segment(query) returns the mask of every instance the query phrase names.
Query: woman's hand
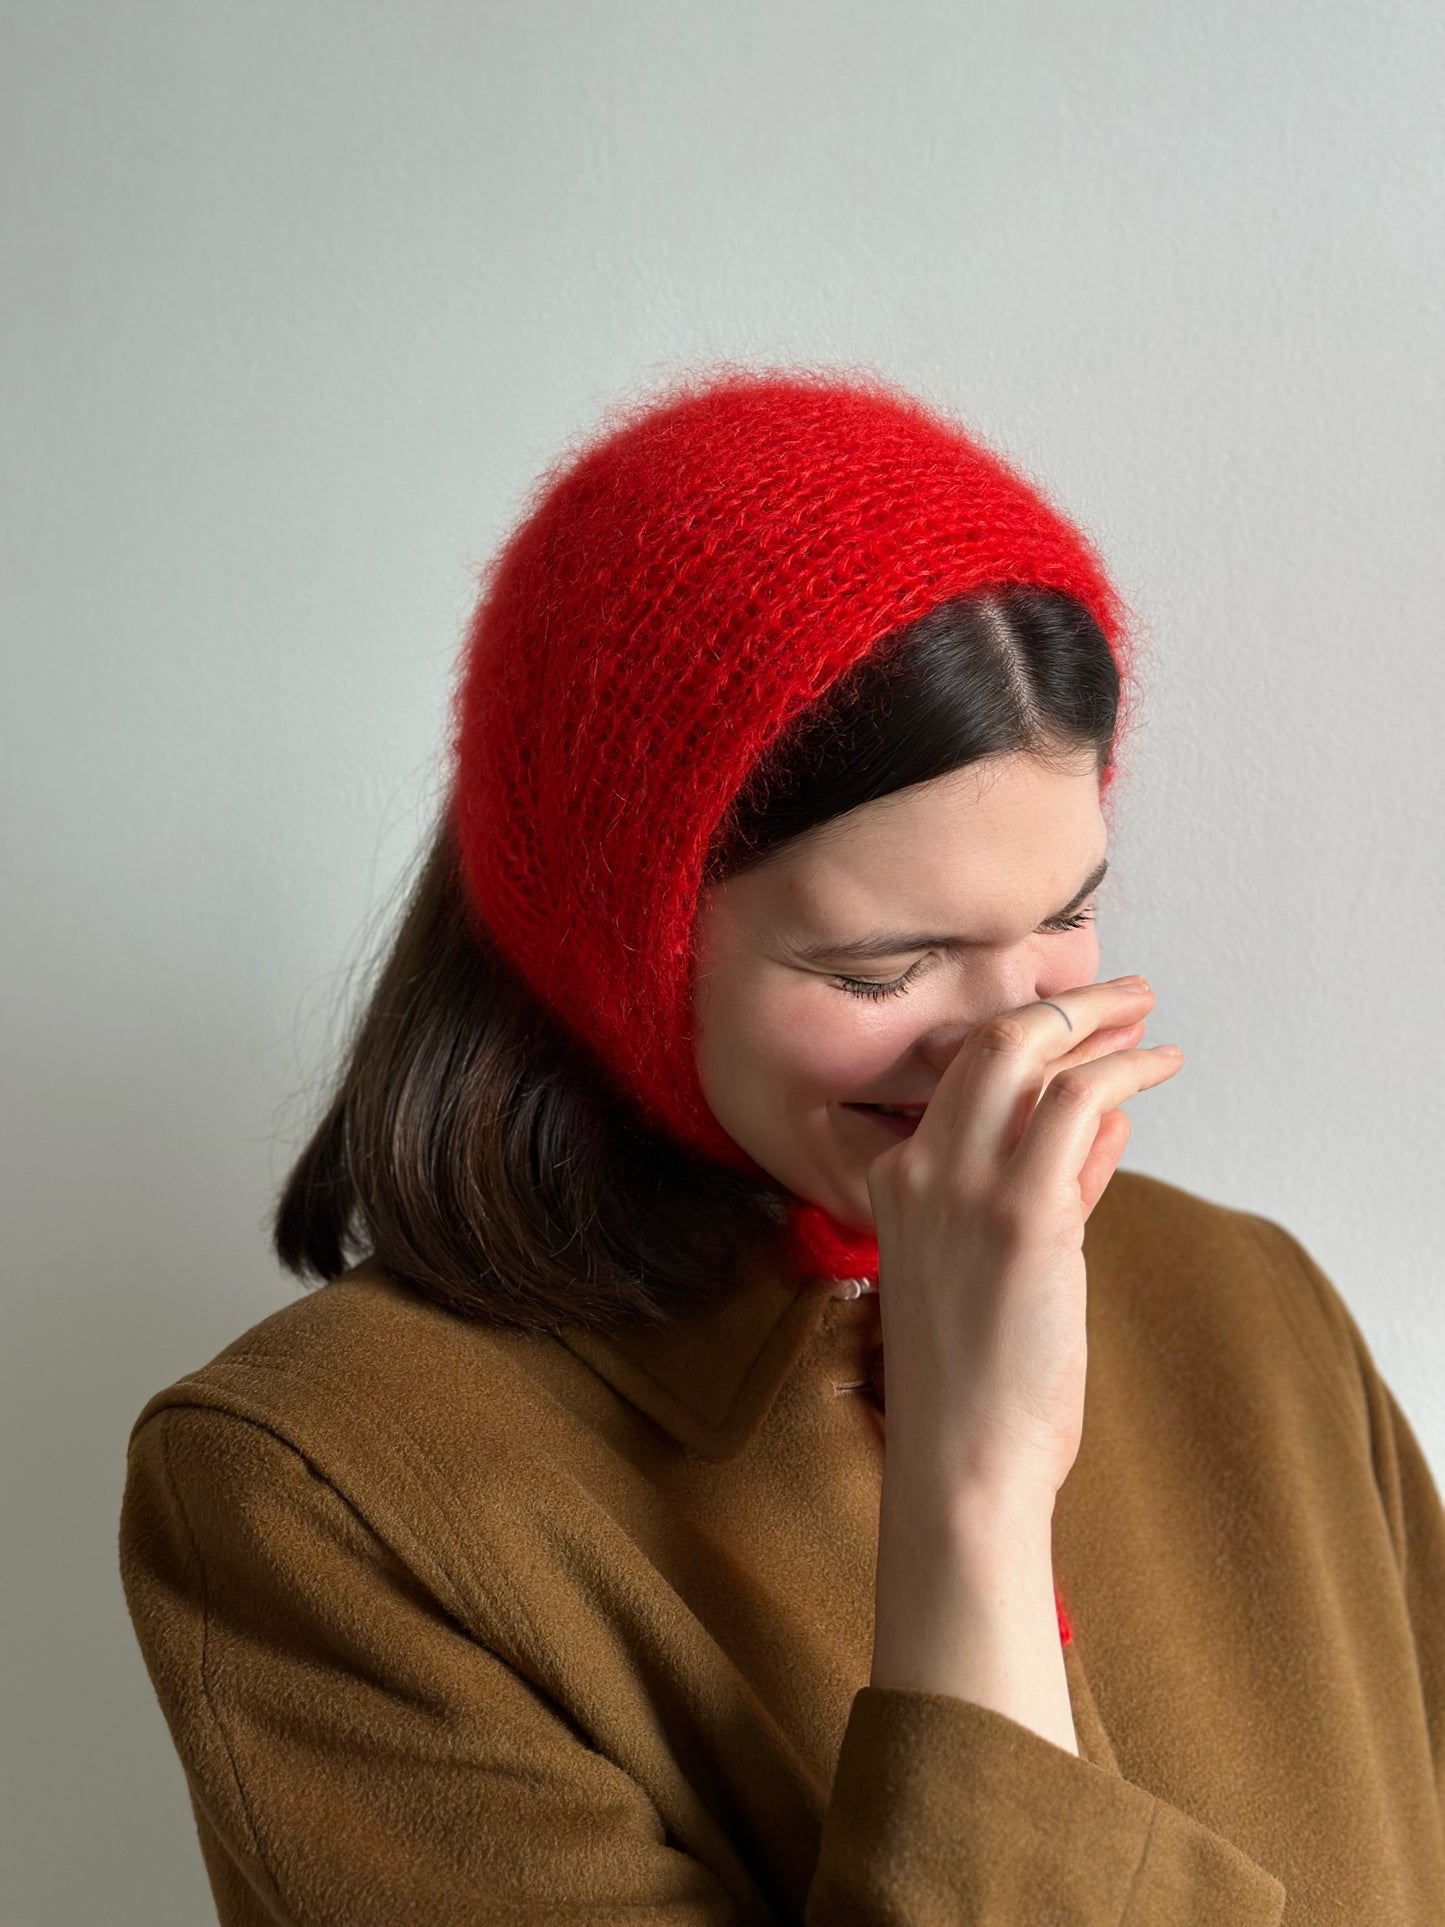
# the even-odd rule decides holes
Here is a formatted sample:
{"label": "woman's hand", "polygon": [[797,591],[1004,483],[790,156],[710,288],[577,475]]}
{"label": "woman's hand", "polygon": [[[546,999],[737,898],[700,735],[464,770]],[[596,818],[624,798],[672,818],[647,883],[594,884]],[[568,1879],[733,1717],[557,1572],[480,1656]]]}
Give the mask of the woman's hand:
{"label": "woman's hand", "polygon": [[1086,1360],[1084,1224],[1112,1176],[1129,1134],[1120,1103],[1175,1074],[1183,1059],[1174,1047],[1136,1048],[1154,994],[1140,978],[1077,988],[993,1018],[971,1033],[945,1071],[914,1133],[873,1160],[867,1178],[878,1242],[890,1461],[961,1501],[1029,1496],[1051,1507],[1077,1456],[1082,1433]]}

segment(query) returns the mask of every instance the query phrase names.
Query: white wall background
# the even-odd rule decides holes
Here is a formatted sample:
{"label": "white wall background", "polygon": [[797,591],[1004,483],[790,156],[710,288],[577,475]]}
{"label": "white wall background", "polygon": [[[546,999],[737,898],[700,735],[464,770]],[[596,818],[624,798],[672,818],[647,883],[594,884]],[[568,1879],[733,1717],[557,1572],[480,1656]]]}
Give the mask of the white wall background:
{"label": "white wall background", "polygon": [[1186,1070],[1135,1106],[1127,1165],[1284,1221],[1337,1281],[1436,1467],[1445,1469],[1440,1185],[1442,1035],[1442,366],[1445,42],[1436,0],[1300,5],[823,0],[238,0],[50,0],[4,7],[0,113],[4,328],[4,976],[7,1644],[5,1919],[15,1927],[190,1927],[213,1916],[178,1766],[125,1617],[114,1551],[126,1432],[146,1397],[294,1295],[264,1248],[269,1201],[304,1133],[349,982],[440,799],[445,701],[474,582],[540,467],[607,404],[700,357],[871,363],[961,414],[1095,535],[1148,634],[1148,694],[1103,903],[1104,975],[1140,969],[1159,990],[1151,1037],[1184,1044]]}

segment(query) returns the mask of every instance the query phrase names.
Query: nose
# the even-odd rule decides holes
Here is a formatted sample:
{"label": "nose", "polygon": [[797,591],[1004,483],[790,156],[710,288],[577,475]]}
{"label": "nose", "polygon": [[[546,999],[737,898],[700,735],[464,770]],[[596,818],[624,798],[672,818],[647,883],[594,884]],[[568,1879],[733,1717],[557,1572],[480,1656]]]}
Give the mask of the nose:
{"label": "nose", "polygon": [[952,1060],[970,1032],[993,1017],[1051,996],[1090,978],[1049,973],[1046,962],[1038,957],[1015,952],[1012,956],[1001,955],[991,967],[981,970],[960,992],[961,1008],[952,1021],[935,1024],[921,1048],[939,1075]]}

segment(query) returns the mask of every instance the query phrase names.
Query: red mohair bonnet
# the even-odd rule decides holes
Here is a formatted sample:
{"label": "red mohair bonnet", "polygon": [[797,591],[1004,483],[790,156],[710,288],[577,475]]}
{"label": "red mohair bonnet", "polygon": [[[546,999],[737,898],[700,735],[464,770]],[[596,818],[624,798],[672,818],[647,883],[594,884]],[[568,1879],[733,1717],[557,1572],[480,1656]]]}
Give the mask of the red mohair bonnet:
{"label": "red mohair bonnet", "polygon": [[[1090,609],[1125,672],[1124,610],[1089,542],[1030,485],[956,423],[873,373],[731,368],[685,376],[648,400],[612,409],[600,433],[553,465],[534,486],[525,515],[488,569],[469,630],[453,707],[451,812],[469,910],[541,1004],[587,1048],[653,1127],[726,1166],[768,1177],[713,1118],[698,1080],[691,1031],[694,920],[708,843],[763,752],[837,679],[884,637],[954,596],[1009,582],[1066,591]],[[798,1274],[877,1279],[877,1239],[797,1197],[789,1204],[789,1259]]]}

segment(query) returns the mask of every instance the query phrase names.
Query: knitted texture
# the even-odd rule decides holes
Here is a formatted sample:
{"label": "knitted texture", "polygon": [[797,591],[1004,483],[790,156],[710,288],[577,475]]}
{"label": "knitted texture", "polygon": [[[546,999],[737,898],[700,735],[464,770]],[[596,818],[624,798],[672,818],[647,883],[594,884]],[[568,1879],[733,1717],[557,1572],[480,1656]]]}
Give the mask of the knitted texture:
{"label": "knitted texture", "polygon": [[[1085,604],[1124,668],[1124,609],[1089,543],[1038,491],[954,422],[872,373],[729,369],[684,377],[649,401],[614,409],[596,436],[558,461],[538,482],[522,519],[488,569],[470,625],[452,711],[452,819],[468,907],[506,961],[655,1129],[736,1170],[768,1176],[713,1118],[698,1079],[691,1018],[696,918],[705,857],[730,805],[769,746],[875,643],[954,596],[1013,583],[1063,591]],[[801,1272],[877,1278],[877,1239],[802,1198],[789,1205],[789,1261]]]}

